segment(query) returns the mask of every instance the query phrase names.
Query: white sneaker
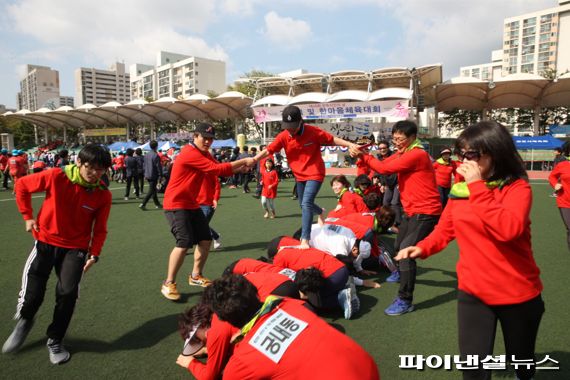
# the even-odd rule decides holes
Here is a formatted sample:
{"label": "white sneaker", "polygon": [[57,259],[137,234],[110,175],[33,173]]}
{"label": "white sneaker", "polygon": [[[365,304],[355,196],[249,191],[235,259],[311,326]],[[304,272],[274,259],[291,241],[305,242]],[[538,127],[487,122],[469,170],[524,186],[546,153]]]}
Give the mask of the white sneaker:
{"label": "white sneaker", "polygon": [[222,245],[221,240],[220,242],[221,238],[220,236],[218,239],[213,240],[213,248],[214,250],[219,249]]}
{"label": "white sneaker", "polygon": [[60,364],[67,362],[70,358],[70,354],[63,345],[61,340],[52,339],[50,338],[47,342],[47,346],[49,353],[50,362],[55,365]]}

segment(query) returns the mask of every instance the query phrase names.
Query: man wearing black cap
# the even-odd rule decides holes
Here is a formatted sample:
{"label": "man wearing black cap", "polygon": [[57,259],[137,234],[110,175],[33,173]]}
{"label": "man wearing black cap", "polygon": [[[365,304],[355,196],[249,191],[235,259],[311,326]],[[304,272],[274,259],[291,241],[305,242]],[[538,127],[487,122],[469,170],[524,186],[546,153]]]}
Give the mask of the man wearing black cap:
{"label": "man wearing black cap", "polygon": [[298,196],[302,211],[302,223],[301,248],[308,249],[310,237],[313,214],[322,215],[322,208],[315,204],[315,199],[325,176],[325,166],[321,155],[320,146],[337,145],[357,149],[359,146],[334,136],[317,127],[305,124],[299,108],[291,105],[284,108],[282,115],[282,131],[269,146],[258,154],[254,159],[258,161],[268,155],[276,153],[282,149],[286,152],[288,164],[295,176]]}
{"label": "man wearing black cap", "polygon": [[170,254],[168,268],[167,277],[162,286],[161,292],[168,299],[175,301],[180,299],[175,280],[177,273],[184,261],[188,249],[196,244],[193,269],[189,279],[189,285],[206,286],[211,282],[201,275],[207,259],[212,238],[207,220],[200,208],[197,198],[204,179],[207,174],[212,174],[218,176],[231,176],[233,173],[255,165],[253,158],[249,157],[229,163],[218,163],[209,152],[215,133],[213,125],[205,123],[200,123],[194,132],[193,142],[184,147],[173,164],[169,185],[166,190],[163,204],[166,216],[172,232],[176,240],[176,245]]}

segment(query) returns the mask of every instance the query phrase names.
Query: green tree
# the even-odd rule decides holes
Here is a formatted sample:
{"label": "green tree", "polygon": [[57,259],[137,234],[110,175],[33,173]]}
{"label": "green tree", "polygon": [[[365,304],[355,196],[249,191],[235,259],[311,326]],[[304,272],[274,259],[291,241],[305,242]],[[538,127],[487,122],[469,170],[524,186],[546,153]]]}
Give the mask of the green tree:
{"label": "green tree", "polygon": [[232,85],[228,85],[228,91],[237,91],[255,99],[259,98],[266,95],[263,91],[259,92],[255,84],[255,80],[261,78],[267,77],[271,77],[276,76],[271,73],[253,69],[252,71],[243,74],[241,78]]}
{"label": "green tree", "polygon": [[481,116],[480,112],[476,111],[463,110],[459,109],[454,109],[448,112],[443,112],[443,116],[438,119],[438,128],[440,131],[445,130],[449,133],[456,132],[462,130],[469,125],[477,122],[480,120]]}
{"label": "green tree", "polygon": [[13,118],[8,118],[4,117],[0,119],[0,133],[8,133],[12,134],[14,138],[14,145],[20,149],[28,149],[35,146],[35,140],[34,127],[31,123]]}

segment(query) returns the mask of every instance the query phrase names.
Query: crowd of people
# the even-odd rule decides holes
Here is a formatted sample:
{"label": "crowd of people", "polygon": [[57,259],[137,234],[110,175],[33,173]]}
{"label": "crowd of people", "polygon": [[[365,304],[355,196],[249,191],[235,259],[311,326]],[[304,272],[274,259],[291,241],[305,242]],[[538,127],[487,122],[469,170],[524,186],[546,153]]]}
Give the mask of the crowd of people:
{"label": "crowd of people", "polygon": [[[47,329],[49,358],[56,365],[71,358],[63,343],[77,297],[81,274],[97,262],[107,233],[106,226],[112,198],[104,178],[111,167],[114,180],[126,182],[125,200],[129,200],[132,183],[136,198],[143,194],[142,177],[148,182],[146,196],[139,206],[143,211],[152,197],[155,207],[163,209],[175,243],[168,257],[161,293],[167,300],[180,301],[176,275],[182,269],[188,250],[194,249],[192,269],[187,284],[204,288],[200,301],[180,317],[180,333],[186,344],[177,362],[199,379],[224,377],[229,379],[286,378],[319,378],[379,379],[378,363],[356,342],[327,324],[318,315],[336,309],[348,320],[360,312],[359,286],[378,288],[381,284],[368,278],[384,268],[390,273],[386,281],[399,282],[399,292],[384,313],[392,317],[412,312],[418,262],[442,250],[454,239],[459,246],[458,277],[458,336],[461,355],[492,356],[497,322],[501,323],[507,357],[534,361],[534,347],[545,305],[541,297],[542,285],[531,247],[529,216],[532,198],[523,163],[506,128],[495,122],[482,122],[466,127],[457,140],[454,153],[460,158],[453,161],[451,148],[442,149],[434,161],[420,143],[416,124],[407,120],[394,123],[391,142],[379,141],[379,155],[372,155],[364,146],[338,138],[305,122],[298,107],[290,106],[283,109],[282,130],[271,144],[255,149],[234,150],[229,157],[222,151],[210,153],[215,134],[214,126],[204,123],[197,125],[191,142],[179,152],[158,152],[156,140],[150,143],[151,151],[145,155],[131,149],[113,158],[104,147],[88,143],[72,162],[60,163],[62,170],[46,170],[31,176],[19,177],[15,188],[18,207],[36,242],[25,268],[14,330],[3,346],[3,353],[15,352],[24,342],[42,301],[48,274],[54,268],[58,278],[56,306],[52,323]],[[277,236],[268,242],[267,255],[258,259],[250,258],[235,261],[215,281],[203,276],[210,250],[221,247],[220,234],[210,226],[223,185],[249,192],[249,183],[255,179],[264,217],[270,219],[277,215],[275,202],[280,176],[277,166],[282,151],[293,174],[302,217],[299,230],[290,236]],[[352,184],[343,174],[331,178],[330,185],[337,198],[337,206],[328,212],[314,202],[326,175],[320,147],[325,145],[345,146],[356,161],[358,175]],[[569,226],[568,200],[564,188],[570,186],[570,166],[567,160],[557,165],[550,178],[564,222]],[[46,191],[47,197],[36,217],[32,211],[31,193]],[[464,378],[488,378],[490,373],[480,368],[464,372]],[[518,379],[530,379],[535,374],[532,368],[516,367]],[[397,233],[394,247],[387,246],[380,234]],[[165,187],[163,205],[156,195],[162,181]],[[66,229],[56,214],[66,215],[65,221],[76,228]],[[564,146],[564,156],[570,156],[570,144]],[[207,352],[206,362],[196,359]],[[57,201],[64,196],[69,202]]]}

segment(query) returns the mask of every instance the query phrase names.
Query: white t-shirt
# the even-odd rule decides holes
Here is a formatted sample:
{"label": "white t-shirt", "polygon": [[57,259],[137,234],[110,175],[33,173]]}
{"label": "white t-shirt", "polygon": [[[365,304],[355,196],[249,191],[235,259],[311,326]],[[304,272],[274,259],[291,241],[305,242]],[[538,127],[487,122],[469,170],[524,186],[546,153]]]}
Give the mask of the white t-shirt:
{"label": "white t-shirt", "polygon": [[[326,224],[322,226],[318,224],[312,224],[310,245],[315,248],[322,250],[334,256],[341,255],[351,256],[351,251],[357,239],[354,233],[348,228],[342,226],[330,224]],[[358,256],[353,263],[356,271],[362,271],[362,261],[370,256],[371,247],[369,243],[364,241],[360,241],[360,251]]]}

